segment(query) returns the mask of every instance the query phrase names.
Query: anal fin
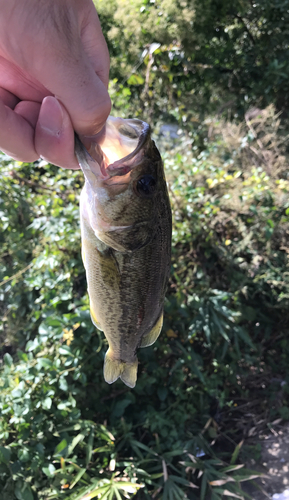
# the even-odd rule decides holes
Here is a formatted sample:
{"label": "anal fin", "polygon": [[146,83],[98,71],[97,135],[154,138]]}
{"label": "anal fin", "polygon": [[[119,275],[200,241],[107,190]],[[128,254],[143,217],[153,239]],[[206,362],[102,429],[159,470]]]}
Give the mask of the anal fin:
{"label": "anal fin", "polygon": [[147,347],[151,345],[156,341],[160,334],[162,328],[163,322],[163,313],[161,313],[161,314],[155,325],[150,332],[145,335],[142,339],[140,346],[142,348]]}
{"label": "anal fin", "polygon": [[108,349],[105,357],[104,364],[104,378],[107,383],[111,384],[115,382],[119,377],[128,387],[132,388],[135,387],[136,382],[137,378],[137,370],[138,364],[137,357],[133,363],[127,363],[120,360],[114,358],[111,349]]}

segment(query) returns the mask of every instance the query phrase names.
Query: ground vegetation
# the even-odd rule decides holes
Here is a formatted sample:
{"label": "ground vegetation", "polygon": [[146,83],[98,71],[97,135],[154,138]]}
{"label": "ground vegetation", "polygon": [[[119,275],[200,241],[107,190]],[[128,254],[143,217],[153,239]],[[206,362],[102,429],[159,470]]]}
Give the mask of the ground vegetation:
{"label": "ground vegetation", "polygon": [[[85,276],[80,251],[79,196],[83,181],[82,172],[63,170],[44,162],[18,163],[1,154],[0,199],[1,250],[0,287],[1,328],[0,333],[0,500],[72,500],[137,498],[166,500],[244,498],[242,484],[259,476],[244,465],[248,456],[258,456],[258,447],[247,447],[244,438],[289,420],[289,311],[289,204],[287,99],[285,62],[288,49],[286,22],[289,9],[287,1],[230,3],[226,1],[186,2],[98,1],[97,5],[112,56],[112,94],[115,115],[143,117],[150,121],[164,160],[173,212],[173,239],[171,276],[165,306],[165,321],[161,337],[152,347],[139,351],[139,377],[133,391],[118,381],[112,387],[103,382],[102,367],[107,345],[103,335],[91,324]],[[164,135],[163,122],[175,125],[176,134]],[[274,54],[267,63],[268,43],[272,43]]]}

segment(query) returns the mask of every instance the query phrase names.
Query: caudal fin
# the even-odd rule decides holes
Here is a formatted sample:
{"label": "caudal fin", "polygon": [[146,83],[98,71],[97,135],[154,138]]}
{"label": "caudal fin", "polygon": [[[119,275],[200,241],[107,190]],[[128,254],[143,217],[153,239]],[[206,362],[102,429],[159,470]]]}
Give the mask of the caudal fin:
{"label": "caudal fin", "polygon": [[107,383],[111,384],[119,378],[129,387],[131,388],[135,387],[136,382],[137,378],[137,371],[138,363],[137,359],[132,363],[126,363],[114,358],[111,349],[108,349],[105,357],[104,364],[104,378]]}
{"label": "caudal fin", "polygon": [[135,387],[136,382],[137,378],[138,360],[137,362],[137,358],[134,363],[124,363],[124,369],[120,377],[123,382],[129,387],[131,388]]}

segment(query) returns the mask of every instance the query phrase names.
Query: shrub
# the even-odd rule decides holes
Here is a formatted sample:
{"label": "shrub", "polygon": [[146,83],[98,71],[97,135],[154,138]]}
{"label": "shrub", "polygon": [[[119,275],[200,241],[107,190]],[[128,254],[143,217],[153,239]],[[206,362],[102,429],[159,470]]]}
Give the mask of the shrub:
{"label": "shrub", "polygon": [[139,351],[140,366],[137,385],[132,391],[118,381],[111,387],[103,381],[102,366],[107,344],[102,334],[93,327],[90,319],[84,271],[80,256],[78,201],[82,177],[80,172],[61,171],[50,165],[16,163],[3,156],[1,180],[2,244],[1,307],[4,314],[1,335],[3,365],[1,371],[0,416],[0,489],[8,500],[118,498],[127,497],[166,499],[242,497],[241,483],[256,476],[239,464],[242,440],[248,430],[242,423],[242,403],[252,394],[258,402],[258,412],[268,420],[277,417],[288,418],[288,286],[287,274],[288,184],[286,165],[285,135],[281,133],[272,107],[239,125],[209,119],[203,130],[203,148],[194,147],[194,133],[187,133],[179,146],[164,153],[174,215],[172,276],[165,306],[165,321],[162,335],[153,347]]}

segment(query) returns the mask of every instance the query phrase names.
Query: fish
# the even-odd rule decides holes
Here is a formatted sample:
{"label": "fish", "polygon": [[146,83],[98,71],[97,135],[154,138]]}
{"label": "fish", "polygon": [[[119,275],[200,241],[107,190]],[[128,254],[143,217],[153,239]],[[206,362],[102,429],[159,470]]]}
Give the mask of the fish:
{"label": "fish", "polygon": [[109,346],[105,356],[103,372],[105,381],[110,385],[119,378],[131,389],[136,385],[138,367],[137,350],[152,345],[158,338],[162,328],[164,303],[170,272],[171,256],[172,214],[162,159],[158,150],[151,136],[151,129],[147,123],[137,119],[125,119],[110,116],[102,132],[98,134],[97,139],[87,144],[76,136],[75,152],[85,180],[80,199],[80,212],[82,255],[87,281],[91,319],[96,328],[103,331]]}

